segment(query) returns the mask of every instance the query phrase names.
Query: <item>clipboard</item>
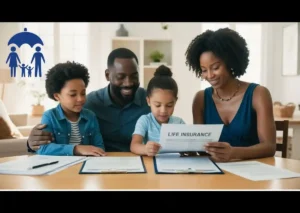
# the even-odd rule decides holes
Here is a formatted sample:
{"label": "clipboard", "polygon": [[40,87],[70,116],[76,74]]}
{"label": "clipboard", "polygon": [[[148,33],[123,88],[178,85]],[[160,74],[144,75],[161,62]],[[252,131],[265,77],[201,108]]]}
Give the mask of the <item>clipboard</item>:
{"label": "clipboard", "polygon": [[177,158],[178,160],[183,159],[191,158],[196,159],[198,158],[199,160],[202,159],[206,159],[212,164],[214,169],[196,169],[192,168],[180,169],[172,169],[174,168],[167,169],[163,169],[159,171],[158,167],[157,158],[156,156],[153,157],[154,169],[156,174],[224,174],[223,170],[212,160],[208,157],[210,156],[187,156],[181,157],[181,156]]}
{"label": "clipboard", "polygon": [[[145,166],[144,161],[142,156],[133,156],[139,158],[141,162],[140,162],[143,169],[142,171],[136,171],[141,168],[137,168],[137,169],[132,168],[118,169],[114,168],[106,169],[96,169],[93,171],[89,171],[91,172],[84,171],[84,169],[88,160],[84,161],[80,169],[79,174],[143,174],[147,173],[146,167]],[[122,156],[118,158],[127,158],[124,156]],[[108,158],[106,157],[98,157],[101,158]],[[96,157],[91,157],[91,159],[95,158]]]}

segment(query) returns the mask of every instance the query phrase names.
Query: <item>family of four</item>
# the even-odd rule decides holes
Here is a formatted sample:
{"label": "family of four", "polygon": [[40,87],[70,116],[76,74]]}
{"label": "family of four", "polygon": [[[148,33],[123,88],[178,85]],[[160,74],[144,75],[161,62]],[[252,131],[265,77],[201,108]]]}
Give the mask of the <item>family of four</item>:
{"label": "family of four", "polygon": [[[42,155],[81,155],[104,156],[106,152],[132,152],[136,154],[152,156],[156,155],[159,149],[160,128],[162,123],[184,124],[184,120],[172,114],[178,98],[178,87],[176,82],[172,77],[172,71],[167,67],[161,66],[157,69],[146,90],[140,87],[139,78],[138,58],[133,52],[125,48],[120,48],[112,51],[108,57],[105,75],[109,85],[105,87],[86,95],[86,91],[89,81],[88,69],[82,65],[74,62],[59,63],[47,72],[46,89],[49,98],[59,102],[58,106],[45,112],[39,125],[35,126],[28,139],[28,150]],[[245,73],[249,63],[249,52],[246,41],[236,32],[227,28],[214,31],[207,30],[192,40],[186,52],[186,63],[196,76],[209,82],[211,87],[197,92],[193,100],[192,111],[194,124],[224,124],[219,141],[208,143],[205,150],[216,162],[225,162],[234,159],[247,159],[274,156],[276,149],[276,131],[273,115],[271,94],[265,87],[252,83],[241,81],[237,79]],[[181,153],[187,155],[192,155],[200,153]]]}

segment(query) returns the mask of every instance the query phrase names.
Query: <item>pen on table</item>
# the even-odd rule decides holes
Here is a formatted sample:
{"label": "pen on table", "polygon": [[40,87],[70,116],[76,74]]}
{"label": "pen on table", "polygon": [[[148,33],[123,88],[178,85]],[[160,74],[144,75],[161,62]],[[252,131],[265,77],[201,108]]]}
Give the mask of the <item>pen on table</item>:
{"label": "pen on table", "polygon": [[33,166],[28,169],[33,169],[42,167],[55,164],[59,162],[60,161],[53,161],[55,162],[46,163],[38,165]]}

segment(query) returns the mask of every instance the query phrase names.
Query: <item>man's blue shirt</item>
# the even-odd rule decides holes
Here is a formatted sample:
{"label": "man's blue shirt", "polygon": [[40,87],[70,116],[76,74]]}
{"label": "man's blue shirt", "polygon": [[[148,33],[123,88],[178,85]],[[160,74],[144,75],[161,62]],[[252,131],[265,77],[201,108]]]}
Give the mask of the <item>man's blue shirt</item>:
{"label": "man's blue shirt", "polygon": [[96,114],[99,124],[101,133],[105,146],[105,150],[108,152],[130,152],[130,144],[137,120],[143,115],[150,113],[150,108],[147,103],[146,98],[146,91],[142,88],[138,88],[135,95],[133,102],[121,107],[113,103],[109,94],[109,85],[106,87],[92,92],[87,95],[87,99],[86,103],[84,107],[92,111]]}

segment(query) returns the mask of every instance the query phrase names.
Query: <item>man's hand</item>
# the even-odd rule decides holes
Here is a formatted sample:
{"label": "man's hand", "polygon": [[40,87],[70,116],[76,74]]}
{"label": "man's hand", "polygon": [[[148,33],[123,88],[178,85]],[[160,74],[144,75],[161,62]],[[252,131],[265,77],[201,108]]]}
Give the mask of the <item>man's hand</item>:
{"label": "man's hand", "polygon": [[44,129],[46,126],[46,124],[37,124],[32,130],[29,136],[28,140],[28,144],[31,149],[36,151],[37,150],[41,147],[38,146],[48,144],[55,139],[54,138],[52,134],[52,133],[41,130]]}
{"label": "man's hand", "polygon": [[104,151],[100,148],[92,145],[76,145],[74,149],[74,155],[87,156],[104,156],[106,155]]}
{"label": "man's hand", "polygon": [[155,156],[158,152],[161,146],[159,143],[151,141],[148,141],[145,146],[145,152],[147,156]]}

